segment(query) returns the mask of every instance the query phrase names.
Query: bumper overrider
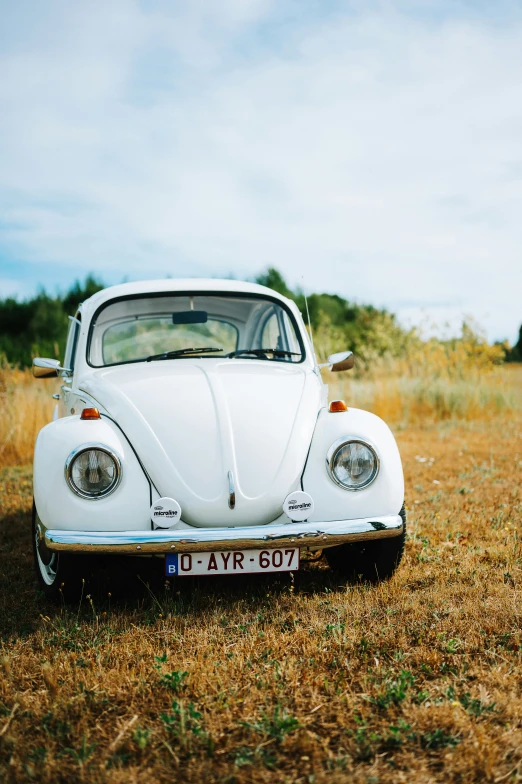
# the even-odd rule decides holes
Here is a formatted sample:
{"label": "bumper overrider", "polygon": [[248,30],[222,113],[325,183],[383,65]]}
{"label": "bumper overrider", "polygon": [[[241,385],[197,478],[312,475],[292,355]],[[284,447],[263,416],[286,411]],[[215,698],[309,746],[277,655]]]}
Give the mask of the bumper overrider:
{"label": "bumper overrider", "polygon": [[103,531],[77,531],[46,529],[39,520],[40,536],[44,539],[46,547],[52,551],[110,554],[157,554],[173,552],[200,552],[251,549],[272,549],[284,547],[293,547],[320,549],[344,544],[399,536],[403,530],[403,521],[399,515],[387,515],[377,517],[327,522],[272,524],[262,526],[230,528],[126,531],[107,532]]}

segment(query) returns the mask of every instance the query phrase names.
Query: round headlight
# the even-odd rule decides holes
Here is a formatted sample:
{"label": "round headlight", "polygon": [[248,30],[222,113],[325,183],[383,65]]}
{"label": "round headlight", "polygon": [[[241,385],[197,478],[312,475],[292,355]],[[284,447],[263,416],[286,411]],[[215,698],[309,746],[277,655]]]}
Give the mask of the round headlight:
{"label": "round headlight", "polygon": [[82,446],[73,452],[66,461],[65,470],[65,477],[71,489],[78,495],[84,498],[95,499],[107,496],[115,490],[121,480],[121,463],[117,455],[106,447],[96,444]]}
{"label": "round headlight", "polygon": [[357,439],[342,439],[332,445],[327,455],[327,465],[331,478],[339,485],[345,489],[354,491],[363,489],[374,481],[379,471],[379,461],[375,450],[367,443]]}

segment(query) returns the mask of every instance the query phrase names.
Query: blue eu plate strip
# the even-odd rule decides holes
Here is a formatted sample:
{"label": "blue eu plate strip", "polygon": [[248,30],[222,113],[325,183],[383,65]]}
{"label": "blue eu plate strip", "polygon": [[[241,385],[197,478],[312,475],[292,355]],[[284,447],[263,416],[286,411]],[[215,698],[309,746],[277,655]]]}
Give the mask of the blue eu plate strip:
{"label": "blue eu plate strip", "polygon": [[178,553],[174,553],[172,554],[167,554],[165,558],[165,576],[178,576]]}

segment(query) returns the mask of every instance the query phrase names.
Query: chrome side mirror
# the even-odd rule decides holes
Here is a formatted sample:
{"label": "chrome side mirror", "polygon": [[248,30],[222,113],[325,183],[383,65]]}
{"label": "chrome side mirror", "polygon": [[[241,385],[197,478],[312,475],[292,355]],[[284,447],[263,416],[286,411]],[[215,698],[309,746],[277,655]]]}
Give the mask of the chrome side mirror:
{"label": "chrome side mirror", "polygon": [[348,370],[353,368],[355,360],[353,352],[350,351],[340,352],[330,355],[327,362],[318,367],[328,367],[329,370],[334,372]]}
{"label": "chrome side mirror", "polygon": [[33,358],[32,368],[34,377],[39,378],[43,378],[63,376],[69,375],[71,373],[70,369],[61,367],[59,360],[48,358]]}

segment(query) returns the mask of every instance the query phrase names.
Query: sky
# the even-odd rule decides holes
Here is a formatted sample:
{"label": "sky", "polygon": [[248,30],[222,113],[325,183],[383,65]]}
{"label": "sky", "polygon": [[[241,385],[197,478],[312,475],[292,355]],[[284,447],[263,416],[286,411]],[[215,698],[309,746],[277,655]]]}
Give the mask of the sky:
{"label": "sky", "polygon": [[438,324],[454,331],[464,316],[472,316],[492,338],[516,341],[522,309],[522,2],[447,0],[190,0],[88,0],[82,3],[65,0],[0,0],[0,296],[30,297],[41,285],[54,292],[93,271],[107,283],[171,276],[251,277],[270,266],[280,269],[290,285],[310,291],[326,291],[393,310],[404,323]]}

